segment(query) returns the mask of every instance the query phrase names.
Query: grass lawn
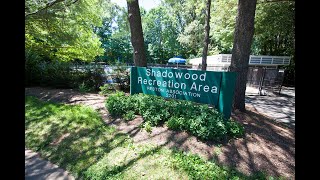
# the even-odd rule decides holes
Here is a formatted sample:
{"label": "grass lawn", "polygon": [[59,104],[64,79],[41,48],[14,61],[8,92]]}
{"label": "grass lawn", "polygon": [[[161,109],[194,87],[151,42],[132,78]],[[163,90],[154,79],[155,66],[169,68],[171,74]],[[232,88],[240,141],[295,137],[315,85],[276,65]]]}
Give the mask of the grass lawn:
{"label": "grass lawn", "polygon": [[132,140],[128,135],[117,132],[114,128],[109,126],[104,123],[99,113],[88,107],[77,105],[67,105],[41,101],[34,97],[27,96],[25,104],[25,137],[26,147],[32,150],[40,153],[42,157],[71,172],[76,178],[89,179],[267,179],[263,173],[257,173],[250,177],[240,173],[235,170],[221,166],[214,162],[205,160],[196,155],[189,154],[181,151],[169,149],[165,147],[141,145],[134,144]]}

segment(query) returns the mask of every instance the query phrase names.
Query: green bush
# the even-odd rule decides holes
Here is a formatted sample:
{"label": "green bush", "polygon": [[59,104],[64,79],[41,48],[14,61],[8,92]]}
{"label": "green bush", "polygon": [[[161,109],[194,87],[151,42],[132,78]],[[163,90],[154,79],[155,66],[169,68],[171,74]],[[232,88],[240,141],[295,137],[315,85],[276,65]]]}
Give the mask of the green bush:
{"label": "green bush", "polygon": [[168,127],[169,128],[175,130],[181,130],[186,129],[183,127],[187,127],[186,124],[187,123],[183,117],[177,117],[174,116],[170,117],[168,121],[167,120],[166,124]]}
{"label": "green bush", "polygon": [[168,128],[176,130],[185,130],[199,138],[205,140],[222,140],[228,137],[241,137],[244,133],[244,129],[241,124],[233,120],[226,120],[221,113],[205,104],[197,104],[189,101],[170,99],[165,99],[161,97],[151,95],[137,94],[131,96],[127,96],[122,92],[118,92],[109,96],[106,102],[106,106],[111,115],[121,116],[126,115],[127,112],[132,111],[136,114],[140,114],[143,118],[145,122],[152,126],[155,126],[165,122]]}
{"label": "green bush", "polygon": [[133,120],[135,118],[135,114],[134,111],[128,111],[123,117],[124,120],[129,121]]}
{"label": "green bush", "polygon": [[86,68],[79,70],[75,70],[72,68],[74,64],[70,62],[62,62],[49,60],[45,60],[44,57],[37,56],[30,54],[26,56],[25,69],[25,86],[40,86],[44,87],[65,88],[75,88],[81,91],[85,90],[86,91],[94,91],[99,90],[99,87],[102,86],[104,80],[103,73],[104,73],[103,69],[95,68]]}
{"label": "green bush", "polygon": [[82,81],[82,85],[81,83],[78,88],[79,92],[84,93],[85,93],[89,92],[93,90],[93,88],[89,87],[83,82]]}
{"label": "green bush", "polygon": [[169,119],[170,115],[169,111],[168,113],[167,101],[164,99],[160,97],[154,96],[150,96],[140,95],[140,96],[144,97],[139,99],[139,114],[141,114],[143,116],[144,120],[149,121],[153,126],[158,125],[162,122],[166,121]]}
{"label": "green bush", "polygon": [[115,74],[115,78],[119,85],[120,90],[127,92],[130,90],[130,78],[129,71],[127,71],[127,68],[125,64],[121,63],[116,63],[116,66],[114,70]]}
{"label": "green bush", "polygon": [[73,71],[72,74],[72,78],[73,80],[71,84],[73,84],[73,87],[79,87],[79,84],[84,83],[86,86],[91,88],[90,92],[91,91],[98,91],[99,89],[103,84],[104,78],[102,75],[104,72],[102,69],[96,68],[90,69],[92,68],[84,68],[84,70],[82,71]]}
{"label": "green bush", "polygon": [[109,112],[112,116],[119,116],[123,115],[126,111],[125,107],[124,106],[125,102],[123,101],[127,101],[125,97],[125,96],[124,92],[119,91],[114,94],[109,96],[108,97],[106,101],[106,106]]}
{"label": "green bush", "polygon": [[142,125],[144,130],[146,130],[146,132],[151,133],[152,131],[152,126],[150,122],[151,121],[147,121],[142,124],[144,125]]}
{"label": "green bush", "polygon": [[229,135],[230,136],[235,137],[239,137],[243,135],[244,133],[244,128],[240,123],[235,121],[230,118],[230,120],[226,122],[227,130],[227,131]]}
{"label": "green bush", "polygon": [[100,91],[99,94],[103,95],[107,95],[115,91],[114,85],[112,84],[104,84],[104,85],[99,87]]}

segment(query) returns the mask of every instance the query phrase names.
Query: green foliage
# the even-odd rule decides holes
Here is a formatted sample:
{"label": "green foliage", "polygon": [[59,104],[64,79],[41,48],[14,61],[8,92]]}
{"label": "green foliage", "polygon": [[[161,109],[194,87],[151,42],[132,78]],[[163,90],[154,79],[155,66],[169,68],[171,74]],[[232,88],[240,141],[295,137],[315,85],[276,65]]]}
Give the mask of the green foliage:
{"label": "green foliage", "polygon": [[295,1],[285,1],[287,2],[275,3],[261,3],[257,4],[256,11],[255,26],[255,30],[254,39],[252,47],[253,53],[257,54],[270,55],[281,55],[294,56],[295,26]]}
{"label": "green foliage", "polygon": [[206,179],[223,179],[242,180],[246,179],[247,180],[254,180],[275,179],[283,179],[281,178],[276,178],[269,176],[265,173],[260,171],[255,173],[250,176],[247,176],[232,168],[222,167],[218,165],[215,161],[207,161],[197,155],[177,150],[174,150],[171,157],[171,161],[173,164],[173,168],[176,168],[185,171],[188,175],[190,179],[195,179],[199,180]]}
{"label": "green foliage", "polygon": [[151,133],[152,131],[152,126],[150,121],[147,121],[143,123],[142,126],[142,127],[146,132]]}
{"label": "green foliage", "polygon": [[139,98],[139,115],[140,113],[143,117],[145,121],[149,121],[153,127],[154,126],[158,125],[161,123],[167,120],[169,120],[168,119],[170,115],[168,111],[167,106],[165,106],[169,103],[164,99],[160,97],[154,96],[147,96],[139,95],[143,97]]}
{"label": "green foliage", "polygon": [[74,80],[73,85],[74,83],[73,87],[76,87],[78,84],[78,88],[79,87],[78,83],[80,82],[81,84],[84,83],[86,87],[87,87],[89,91],[98,91],[100,86],[103,84],[104,79],[102,75],[104,73],[102,69],[96,68],[92,67],[94,68],[87,67],[89,68],[85,68],[84,71],[81,72],[77,71],[73,73]]}
{"label": "green foliage", "polygon": [[34,1],[28,0],[26,3],[25,14],[26,12],[25,29],[25,47],[26,51],[31,51],[41,56],[45,56],[51,59],[63,61],[68,61],[78,59],[85,61],[93,61],[96,56],[102,54],[103,52],[98,36],[94,32],[94,27],[101,26],[102,18],[104,15],[103,8],[109,4],[106,0],[105,2],[98,0],[84,0],[73,3],[69,0],[59,1],[50,7],[44,8],[49,1]]}
{"label": "green foliage", "polygon": [[[26,16],[25,36],[26,40],[26,52],[31,51],[40,57],[53,60],[67,61],[77,59],[85,61],[99,60],[110,64],[114,64],[119,61],[123,63],[133,63],[132,55],[133,51],[130,34],[127,9],[109,1],[97,0],[88,0],[73,2],[73,0],[64,0],[41,11],[49,0],[27,0],[25,13],[28,14],[39,11],[38,13]],[[180,1],[164,0],[160,5],[147,12],[141,8],[142,24],[148,63],[166,63],[169,58],[176,55],[181,55],[186,58],[200,57],[203,46],[205,10],[205,1],[187,0]],[[255,32],[252,47],[252,54],[271,55],[283,55],[294,56],[295,1],[266,3],[262,1],[257,4],[255,23]],[[210,39],[208,55],[223,53],[231,53],[233,42],[237,8],[237,0],[214,0],[211,6]]]}
{"label": "green foliage", "polygon": [[227,131],[229,135],[229,136],[234,137],[239,137],[244,134],[244,129],[243,125],[242,127],[240,123],[232,119],[229,119],[229,121],[227,121],[226,125]]}
{"label": "green foliage", "polygon": [[173,161],[176,166],[176,168],[182,169],[187,172],[190,179],[200,179],[198,180],[205,179],[230,179],[232,176],[232,179],[242,179],[241,174],[236,172],[237,171],[231,171],[229,172],[225,169],[221,168],[218,166],[213,162],[207,162],[203,159],[198,156],[187,153],[177,151],[173,156]]}
{"label": "green foliage", "polygon": [[126,121],[130,121],[134,119],[135,117],[135,112],[133,111],[128,111],[123,117],[124,120]]}
{"label": "green foliage", "polygon": [[[295,18],[294,14],[295,12],[295,1],[265,3],[262,1],[256,5],[255,26],[255,30],[251,49],[253,54],[260,55],[280,55],[294,56],[294,40],[295,24],[294,26]],[[210,34],[213,41],[212,45],[218,48],[221,53],[231,53],[233,44],[233,40],[237,11],[237,0],[216,0],[212,2],[212,7],[210,27]]]}
{"label": "green foliage", "polygon": [[233,42],[234,36],[233,38],[234,32],[236,19],[237,9],[237,0],[216,0],[212,2],[212,7],[210,25],[211,29],[210,30],[210,37],[211,35],[213,41],[213,45],[217,47],[221,53],[231,53]]}
{"label": "green foliage", "polygon": [[25,82],[27,86],[29,85],[48,86],[52,86],[58,88],[66,87],[68,88],[72,87],[72,85],[74,77],[71,69],[69,65],[69,64],[61,62],[54,62],[50,63],[38,60],[39,59],[31,59],[26,61],[25,66]]}
{"label": "green foliage", "polygon": [[186,120],[182,117],[177,117],[173,116],[171,117],[170,117],[168,121],[167,120],[166,124],[168,127],[169,128],[175,130],[181,130],[185,129],[182,127],[185,127]]}
{"label": "green foliage", "polygon": [[205,1],[188,0],[182,1],[178,1],[166,0],[164,2],[164,6],[171,18],[175,20],[177,29],[178,35],[176,39],[180,44],[181,48],[179,48],[182,55],[187,58],[190,58],[191,55],[198,56],[201,54],[203,46],[204,31],[205,13]]}
{"label": "green foliage", "polygon": [[134,113],[137,113],[138,105],[138,103],[135,97],[137,96],[126,96],[124,92],[120,91],[117,91],[116,93],[109,95],[106,101],[106,106],[109,112],[112,116],[121,116],[125,114],[129,111],[134,111]]}
{"label": "green foliage", "polygon": [[66,105],[40,101],[39,99],[32,97],[26,97],[25,102],[25,142],[28,149],[39,152],[43,158],[47,159],[56,164],[60,167],[66,169],[71,172],[76,179],[83,179],[87,169],[98,161],[99,157],[103,157],[105,153],[110,151],[116,147],[127,146],[130,141],[126,135],[115,133],[115,128],[107,126],[102,120],[100,114],[91,108],[86,106],[74,105]]}
{"label": "green foliage", "polygon": [[118,92],[109,96],[106,102],[106,106],[111,115],[122,116],[127,112],[133,110],[136,114],[140,114],[146,122],[152,126],[156,126],[165,122],[169,128],[177,130],[185,130],[199,138],[205,140],[222,140],[228,137],[234,138],[235,137],[240,137],[244,135],[244,129],[242,125],[232,120],[227,120],[223,118],[223,115],[216,110],[205,105],[196,104],[189,101],[167,99],[157,96],[138,94],[131,96],[127,96],[123,93]]}
{"label": "green foliage", "polygon": [[104,84],[104,85],[99,87],[100,90],[99,93],[100,94],[105,96],[115,91],[115,89],[114,84]]}
{"label": "green foliage", "polygon": [[62,62],[58,61],[50,62],[46,62],[40,59],[34,58],[36,59],[30,59],[26,61],[25,66],[25,82],[26,86],[39,86],[61,88],[75,88],[80,90],[88,91],[94,91],[99,89],[102,84],[104,80],[103,75],[103,70],[96,68],[85,68],[81,70],[74,70],[74,64],[69,62]]}
{"label": "green foliage", "polygon": [[112,5],[107,8],[106,12],[109,12],[107,16],[103,18],[103,23],[102,27],[96,28],[96,32],[100,38],[102,44],[101,46],[104,50],[104,54],[96,58],[101,61],[105,61],[109,64],[114,64],[119,61],[123,63],[133,63],[132,57],[133,49],[131,45],[130,36],[130,31],[129,26],[127,9],[123,7],[119,7],[117,4],[109,3]]}
{"label": "green foliage", "polygon": [[186,26],[183,32],[179,34],[178,40],[185,48],[191,50],[187,53],[192,54],[198,56],[203,53],[202,52],[203,44],[202,45],[204,34],[204,25],[198,20],[194,20]]}
{"label": "green foliage", "polygon": [[89,87],[83,82],[78,86],[78,88],[79,92],[84,93],[86,93],[92,91],[93,89]]}
{"label": "green foliage", "polygon": [[159,6],[150,10],[147,14],[143,17],[142,22],[144,37],[146,40],[146,47],[149,55],[148,62],[153,63],[158,63],[163,64],[167,63],[167,60],[172,57],[183,53],[181,44],[176,40],[178,36],[179,32],[177,28],[177,21],[174,17],[170,15],[170,11],[163,6]]}
{"label": "green foliage", "polygon": [[106,102],[106,106],[108,110],[109,113],[113,116],[119,116],[125,113],[126,111],[125,107],[123,106],[126,102],[126,99],[122,98],[126,95],[122,92],[120,91],[116,92],[116,93],[109,96],[108,97]]}
{"label": "green foliage", "polygon": [[116,66],[114,70],[115,74],[113,76],[118,84],[120,89],[120,90],[128,92],[130,89],[130,77],[128,67],[123,64],[119,63],[116,63]]}

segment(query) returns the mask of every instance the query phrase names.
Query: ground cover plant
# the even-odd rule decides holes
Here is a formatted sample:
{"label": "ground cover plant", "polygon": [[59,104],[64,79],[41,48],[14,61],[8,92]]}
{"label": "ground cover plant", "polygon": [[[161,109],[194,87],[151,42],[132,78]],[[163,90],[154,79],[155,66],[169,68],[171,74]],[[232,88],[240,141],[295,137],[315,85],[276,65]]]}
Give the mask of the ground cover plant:
{"label": "ground cover plant", "polygon": [[242,125],[231,119],[224,119],[223,115],[215,109],[203,104],[196,104],[189,101],[169,99],[165,99],[161,97],[151,95],[137,94],[131,96],[127,96],[122,92],[117,92],[117,93],[110,95],[106,101],[106,106],[110,114],[114,116],[121,116],[128,120],[127,116],[128,113],[132,114],[132,111],[143,117],[145,121],[154,126],[164,123],[171,129],[178,130],[185,130],[203,140],[222,140],[228,138],[241,137],[244,133],[244,129]]}
{"label": "ground cover plant", "polygon": [[212,161],[205,160],[197,155],[192,154],[181,151],[159,146],[134,144],[132,140],[128,135],[117,132],[114,128],[109,126],[104,123],[98,113],[89,107],[77,105],[67,105],[41,101],[33,97],[27,96],[25,106],[26,118],[25,123],[26,147],[32,150],[40,153],[42,157],[49,160],[62,168],[69,170],[77,179],[266,179],[266,175],[262,173],[257,173],[251,176],[247,176],[229,168],[221,166]]}

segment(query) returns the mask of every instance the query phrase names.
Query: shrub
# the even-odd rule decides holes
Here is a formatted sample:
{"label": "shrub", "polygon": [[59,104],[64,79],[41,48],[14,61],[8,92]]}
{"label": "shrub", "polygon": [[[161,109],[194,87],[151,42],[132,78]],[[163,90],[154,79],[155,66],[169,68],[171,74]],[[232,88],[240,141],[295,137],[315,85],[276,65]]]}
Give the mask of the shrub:
{"label": "shrub", "polygon": [[106,106],[111,115],[124,116],[129,120],[127,112],[132,111],[131,114],[140,114],[143,118],[145,122],[144,127],[148,125],[155,126],[165,122],[168,128],[176,130],[185,130],[203,140],[222,140],[228,137],[241,137],[244,133],[244,129],[242,125],[233,120],[226,120],[221,113],[205,104],[198,104],[182,100],[169,99],[165,99],[161,97],[151,95],[137,94],[131,96],[127,96],[122,92],[118,92],[109,96],[106,102]]}
{"label": "shrub", "polygon": [[119,91],[109,96],[106,101],[106,106],[109,112],[112,116],[119,116],[123,115],[126,111],[124,104],[124,100],[125,102],[126,100],[124,92]]}
{"label": "shrub", "polygon": [[240,136],[244,135],[244,127],[238,122],[237,122],[230,118],[229,121],[226,122],[227,131],[229,135],[229,136],[234,137],[242,137]]}
{"label": "shrub", "polygon": [[134,111],[128,111],[123,117],[124,120],[129,121],[133,120],[135,118],[135,114]]}
{"label": "shrub", "polygon": [[79,92],[84,93],[92,91],[92,88],[88,87],[83,81],[82,84],[80,84],[78,88]]}
{"label": "shrub", "polygon": [[114,86],[113,84],[104,84],[104,85],[99,87],[100,91],[99,94],[103,95],[107,95],[115,91]]}
{"label": "shrub", "polygon": [[115,77],[117,81],[119,84],[121,90],[126,91],[130,90],[130,78],[129,71],[127,71],[127,69],[125,65],[126,64],[122,64],[118,63],[117,62],[116,67],[114,70],[116,72]]}
{"label": "shrub", "polygon": [[26,86],[40,86],[44,87],[65,88],[78,88],[81,92],[84,88],[91,91],[98,90],[100,86],[102,86],[104,79],[103,75],[104,73],[103,69],[95,68],[86,68],[79,70],[75,70],[72,68],[74,64],[70,62],[63,62],[48,60],[43,57],[38,56],[30,54],[32,55],[26,55],[25,72],[25,80]]}
{"label": "shrub", "polygon": [[151,133],[152,131],[152,126],[150,122],[151,121],[147,121],[143,123],[143,129],[147,131],[145,132]]}
{"label": "shrub", "polygon": [[170,117],[168,121],[167,120],[166,124],[168,127],[169,128],[175,130],[181,130],[186,129],[183,127],[188,127],[184,124],[187,123],[183,117],[177,117],[173,116],[171,117]]}
{"label": "shrub", "polygon": [[141,95],[139,95],[144,97],[142,98],[140,98],[139,101],[139,112],[145,120],[150,122],[152,126],[153,125],[159,125],[160,123],[165,121],[169,119],[170,115],[170,113],[169,113],[166,100],[160,97],[154,96]]}
{"label": "shrub", "polygon": [[90,87],[90,91],[98,91],[100,86],[104,85],[103,84],[104,79],[103,74],[104,73],[102,69],[96,68],[92,69],[88,68],[84,68],[83,71],[73,71],[72,74],[72,83],[69,84],[73,84],[72,87],[79,87],[80,84],[84,83],[86,87]]}

